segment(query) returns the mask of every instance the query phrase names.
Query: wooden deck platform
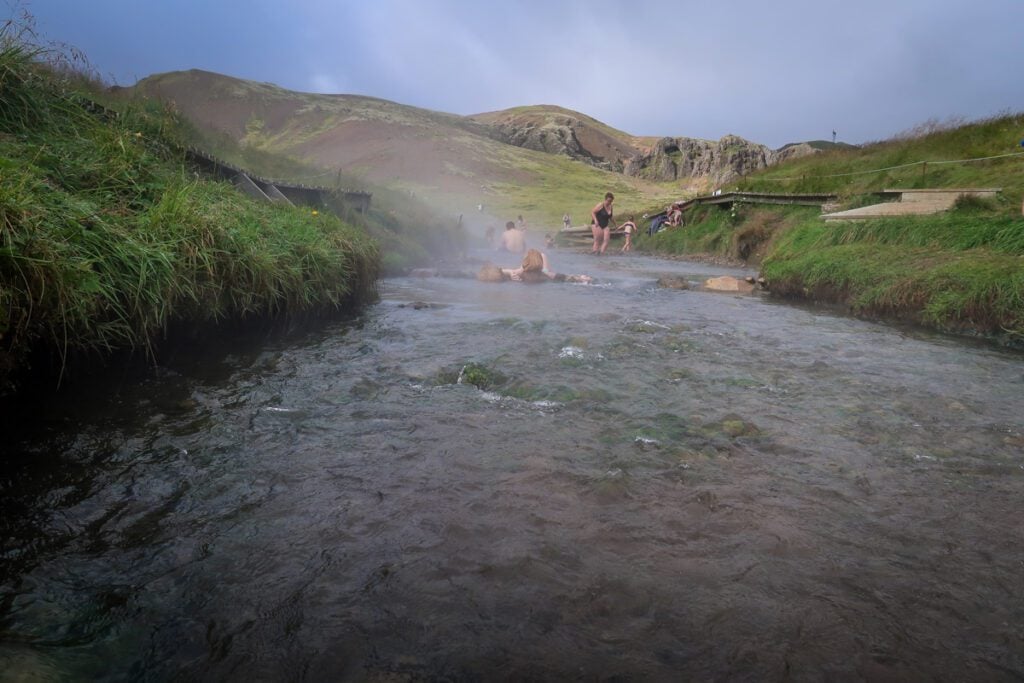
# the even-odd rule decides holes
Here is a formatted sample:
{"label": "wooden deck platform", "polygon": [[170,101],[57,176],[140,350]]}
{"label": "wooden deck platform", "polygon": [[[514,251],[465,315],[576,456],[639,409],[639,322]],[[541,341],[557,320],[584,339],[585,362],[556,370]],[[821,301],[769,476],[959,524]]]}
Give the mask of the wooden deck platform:
{"label": "wooden deck platform", "polygon": [[845,211],[824,214],[823,218],[826,222],[860,220],[892,216],[913,215],[929,215],[943,212],[952,208],[960,197],[971,196],[984,198],[995,197],[1002,188],[937,188],[935,189],[888,189],[880,194],[896,197],[895,201],[889,201]]}

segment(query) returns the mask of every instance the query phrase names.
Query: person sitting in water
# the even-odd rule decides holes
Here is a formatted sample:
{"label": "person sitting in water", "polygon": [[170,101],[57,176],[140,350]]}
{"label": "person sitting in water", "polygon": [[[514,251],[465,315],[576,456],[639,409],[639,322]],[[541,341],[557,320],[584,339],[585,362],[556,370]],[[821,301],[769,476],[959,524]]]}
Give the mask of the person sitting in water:
{"label": "person sitting in water", "polygon": [[501,237],[498,249],[503,249],[510,252],[517,253],[523,253],[525,249],[525,237],[523,231],[517,230],[514,222],[508,221],[504,232]]}
{"label": "person sitting in water", "polygon": [[515,269],[504,269],[492,264],[484,264],[477,276],[478,280],[488,282],[499,282],[507,279],[527,283],[538,283],[550,280],[561,282],[568,282],[590,284],[594,279],[586,275],[573,275],[557,274],[550,270],[546,255],[538,250],[534,249],[529,249],[523,259],[521,266]]}
{"label": "person sitting in water", "polygon": [[548,262],[545,254],[535,249],[530,248],[526,253],[519,268],[513,269],[503,269],[503,272],[509,276],[511,280],[534,283],[543,281],[554,278],[554,274],[549,271]]}

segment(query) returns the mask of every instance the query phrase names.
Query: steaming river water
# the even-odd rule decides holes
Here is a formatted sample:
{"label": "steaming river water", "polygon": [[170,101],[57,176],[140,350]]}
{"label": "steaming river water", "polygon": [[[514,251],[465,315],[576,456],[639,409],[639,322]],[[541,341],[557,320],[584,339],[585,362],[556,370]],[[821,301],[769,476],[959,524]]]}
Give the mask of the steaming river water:
{"label": "steaming river water", "polygon": [[[302,337],[240,345],[228,352],[177,356],[144,380],[95,387],[59,399],[5,446],[0,511],[0,677],[16,680],[686,680],[1020,680],[1024,675],[1024,369],[1021,354],[742,295],[658,289],[661,274],[700,279],[742,271],[641,257],[593,257],[554,252],[558,270],[592,273],[599,285],[486,283],[451,277],[385,280],[381,301],[359,318]],[[456,380],[467,364],[479,364],[496,382],[487,391]]]}

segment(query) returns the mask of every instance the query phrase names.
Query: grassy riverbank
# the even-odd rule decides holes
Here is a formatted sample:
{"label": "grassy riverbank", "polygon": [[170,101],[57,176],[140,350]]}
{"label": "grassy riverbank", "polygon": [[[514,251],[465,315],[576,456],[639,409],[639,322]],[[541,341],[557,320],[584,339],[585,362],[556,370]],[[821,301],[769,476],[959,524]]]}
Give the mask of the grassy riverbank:
{"label": "grassy riverbank", "polygon": [[825,224],[819,219],[808,220],[779,236],[762,266],[762,274],[768,281],[773,295],[845,304],[856,314],[908,320],[943,330],[1001,336],[1024,342],[1024,222],[1019,218],[962,208],[940,217],[908,217],[862,223]]}
{"label": "grassy riverbank", "polygon": [[[1013,115],[921,134],[845,151],[834,151],[785,164],[745,178],[740,188],[755,191],[837,193],[844,209],[879,201],[868,193],[892,187],[999,187],[1004,190],[996,201],[962,200],[948,213],[930,216],[905,216],[858,222],[824,223],[816,208],[776,207],[748,204],[725,210],[715,207],[697,207],[687,215],[687,226],[639,240],[638,250],[677,254],[710,253],[759,264],[774,296],[844,305],[857,315],[910,321],[947,331],[993,335],[1018,343],[1024,341],[1024,221],[1020,209],[1024,186],[1024,157],[1009,156],[977,162],[937,164],[940,160],[999,156],[1022,151],[1017,142],[1024,133],[1024,115]],[[876,169],[929,160],[930,164],[881,171]]]}
{"label": "grassy riverbank", "polygon": [[28,376],[27,360],[40,354],[68,358],[130,348],[153,349],[170,325],[201,325],[218,322],[324,313],[348,309],[374,296],[379,260],[378,246],[365,231],[324,212],[252,202],[228,184],[200,180],[183,162],[172,139],[176,123],[169,113],[151,107],[127,106],[114,118],[94,111],[75,86],[77,78],[67,77],[44,63],[45,53],[6,35],[0,35],[0,385],[7,389],[13,376]]}

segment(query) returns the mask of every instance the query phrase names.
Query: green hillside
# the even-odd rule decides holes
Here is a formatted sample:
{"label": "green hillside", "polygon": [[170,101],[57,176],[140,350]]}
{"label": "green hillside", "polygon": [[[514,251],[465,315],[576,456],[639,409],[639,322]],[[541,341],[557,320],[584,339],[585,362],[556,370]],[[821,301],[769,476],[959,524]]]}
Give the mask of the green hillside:
{"label": "green hillside", "polygon": [[838,149],[794,160],[744,178],[737,186],[743,190],[774,192],[834,192],[846,197],[892,188],[1001,187],[1008,206],[1019,206],[1024,192],[1024,154],[1020,143],[1024,136],[1024,113],[996,117],[947,129],[937,125],[926,126],[899,138],[854,148]]}

